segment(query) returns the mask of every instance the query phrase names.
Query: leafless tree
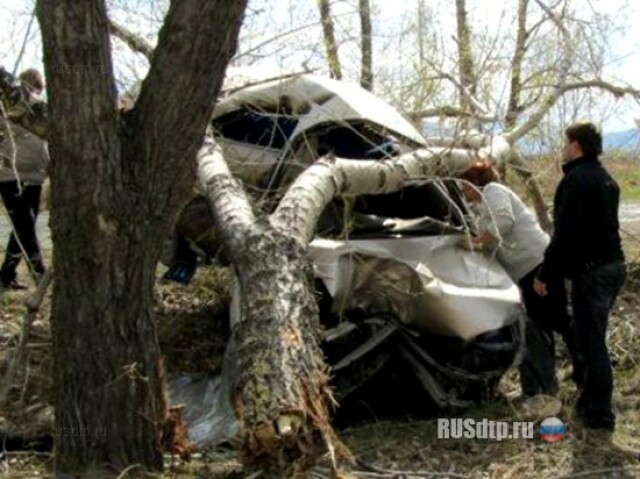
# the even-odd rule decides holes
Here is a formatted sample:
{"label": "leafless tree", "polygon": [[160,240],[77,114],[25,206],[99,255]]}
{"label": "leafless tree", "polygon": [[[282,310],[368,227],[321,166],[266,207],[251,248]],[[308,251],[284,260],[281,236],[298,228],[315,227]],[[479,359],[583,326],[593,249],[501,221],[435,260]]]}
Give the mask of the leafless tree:
{"label": "leafless tree", "polygon": [[123,468],[135,464],[150,470],[164,467],[161,446],[167,415],[162,366],[156,335],[153,308],[153,285],[162,243],[178,211],[187,198],[194,180],[196,152],[200,146],[229,60],[234,54],[246,1],[197,0],[172,3],[165,18],[149,70],[134,108],[122,115],[118,110],[105,1],[39,0],[36,8],[42,34],[50,113],[48,137],[51,160],[51,224],[56,274],[51,317],[53,344],[55,394],[56,468],[61,473],[82,472],[95,467]]}

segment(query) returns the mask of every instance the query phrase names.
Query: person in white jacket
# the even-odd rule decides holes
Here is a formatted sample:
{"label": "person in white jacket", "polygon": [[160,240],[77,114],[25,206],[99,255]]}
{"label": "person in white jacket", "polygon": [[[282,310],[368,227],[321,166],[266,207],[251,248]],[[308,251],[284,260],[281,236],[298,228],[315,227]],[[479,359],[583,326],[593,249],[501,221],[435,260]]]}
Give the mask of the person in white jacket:
{"label": "person in white jacket", "polygon": [[[39,278],[46,272],[36,232],[36,222],[39,211],[43,183],[47,175],[47,168],[49,157],[46,142],[21,126],[13,122],[8,123],[0,120],[0,195],[11,220],[13,230],[9,238],[4,259],[0,268],[0,288],[11,289],[26,289],[25,285],[18,280],[17,268],[24,254],[34,278]],[[41,101],[40,96],[44,89],[44,82],[41,74],[36,69],[28,69],[19,76],[20,84],[17,88],[23,89],[25,101],[36,103]]]}
{"label": "person in white jacket", "polygon": [[523,396],[532,396],[540,393],[553,395],[557,392],[558,386],[555,370],[555,346],[553,331],[561,334],[572,357],[574,370],[574,379],[579,383],[582,376],[582,361],[577,355],[574,336],[570,327],[571,319],[567,310],[567,294],[563,281],[547,286],[549,294],[543,298],[536,294],[533,286],[536,275],[543,260],[545,250],[550,240],[549,235],[543,231],[533,213],[511,189],[500,183],[498,174],[489,161],[477,161],[460,176],[463,181],[462,190],[467,200],[480,206],[481,212],[477,236],[465,240],[460,244],[469,248],[486,250],[497,259],[519,288],[529,319],[526,330],[526,352],[520,367],[520,374]]}

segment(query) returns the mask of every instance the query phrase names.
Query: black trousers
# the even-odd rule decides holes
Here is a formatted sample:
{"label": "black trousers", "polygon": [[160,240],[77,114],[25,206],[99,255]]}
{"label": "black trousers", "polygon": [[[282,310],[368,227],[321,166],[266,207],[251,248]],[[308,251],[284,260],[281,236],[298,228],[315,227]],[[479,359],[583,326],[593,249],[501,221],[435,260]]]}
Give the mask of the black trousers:
{"label": "black trousers", "polygon": [[610,428],[615,425],[615,415],[612,408],[613,376],[606,340],[606,333],[609,314],[626,278],[626,268],[623,261],[617,261],[598,266],[572,279],[572,299],[574,314],[574,327],[577,339],[578,352],[585,362],[583,386],[577,403],[578,412],[588,426]]}
{"label": "black trousers", "polygon": [[32,273],[37,276],[44,274],[45,269],[36,233],[36,221],[39,210],[42,185],[23,185],[21,194],[17,180],[7,182],[0,182],[0,195],[7,210],[13,226],[13,230],[8,241],[5,258],[0,269],[0,281],[6,284],[16,279],[16,270],[23,255],[20,245],[24,248]]}
{"label": "black trousers", "polygon": [[535,268],[519,281],[522,297],[527,313],[528,318],[525,331],[525,353],[519,368],[522,391],[525,396],[532,396],[539,393],[554,395],[558,389],[558,384],[555,368],[555,347],[554,332],[558,333],[563,339],[570,354],[573,365],[573,378],[579,386],[582,382],[584,363],[578,352],[576,335],[572,327],[572,319],[567,310],[567,292],[563,280],[555,281],[547,284],[547,295],[543,297],[538,295],[533,288],[533,284],[538,268]]}

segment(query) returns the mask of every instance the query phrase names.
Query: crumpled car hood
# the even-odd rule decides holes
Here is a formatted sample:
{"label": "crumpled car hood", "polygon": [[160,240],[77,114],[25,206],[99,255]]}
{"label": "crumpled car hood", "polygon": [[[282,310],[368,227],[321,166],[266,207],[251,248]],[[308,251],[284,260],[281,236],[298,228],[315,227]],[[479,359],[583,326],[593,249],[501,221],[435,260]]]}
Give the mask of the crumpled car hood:
{"label": "crumpled car hood", "polygon": [[372,314],[381,313],[393,314],[403,323],[426,332],[450,336],[458,336],[468,342],[483,333],[501,328],[516,318],[520,300],[519,289],[509,278],[495,259],[478,253],[469,252],[458,247],[459,235],[342,241],[317,238],[310,244],[309,253],[316,269],[316,274],[324,283],[333,299],[333,310],[337,313],[356,308]]}

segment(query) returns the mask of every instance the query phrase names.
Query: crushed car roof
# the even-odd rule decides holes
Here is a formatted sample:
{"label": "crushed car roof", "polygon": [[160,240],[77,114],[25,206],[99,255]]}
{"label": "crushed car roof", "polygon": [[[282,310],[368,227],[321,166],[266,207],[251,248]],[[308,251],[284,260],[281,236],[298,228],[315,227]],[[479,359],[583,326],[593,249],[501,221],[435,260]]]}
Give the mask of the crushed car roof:
{"label": "crushed car roof", "polygon": [[234,93],[217,105],[214,114],[214,120],[237,109],[250,106],[259,111],[287,111],[292,115],[301,117],[291,136],[292,140],[303,132],[325,123],[359,120],[367,121],[402,137],[418,146],[425,146],[426,142],[422,134],[394,108],[379,97],[355,84],[312,74],[302,74],[289,78],[276,80],[244,88]]}

